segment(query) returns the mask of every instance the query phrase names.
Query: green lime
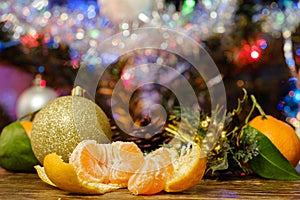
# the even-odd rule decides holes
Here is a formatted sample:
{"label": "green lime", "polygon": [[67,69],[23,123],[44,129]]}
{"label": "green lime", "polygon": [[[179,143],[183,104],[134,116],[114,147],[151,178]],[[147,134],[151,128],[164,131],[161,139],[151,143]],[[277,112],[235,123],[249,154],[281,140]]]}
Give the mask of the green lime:
{"label": "green lime", "polygon": [[31,145],[31,141],[27,135],[25,130],[19,121],[16,121],[4,127],[0,136],[0,166],[5,169],[10,171],[21,172],[34,172],[35,170],[33,166],[39,164],[39,162],[36,158],[32,150]]}

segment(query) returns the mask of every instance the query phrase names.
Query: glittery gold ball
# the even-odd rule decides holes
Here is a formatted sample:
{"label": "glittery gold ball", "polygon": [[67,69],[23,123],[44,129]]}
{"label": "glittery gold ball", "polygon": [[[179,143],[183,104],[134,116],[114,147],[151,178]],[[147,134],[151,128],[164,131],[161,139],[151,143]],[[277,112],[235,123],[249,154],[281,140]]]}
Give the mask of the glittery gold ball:
{"label": "glittery gold ball", "polygon": [[54,152],[61,156],[64,161],[68,162],[70,154],[79,142],[86,139],[90,139],[95,140],[99,143],[109,143],[112,135],[109,121],[107,117],[100,107],[90,100],[79,96],[66,96],[64,97],[60,97],[50,102],[37,113],[34,119],[31,134],[32,134],[31,143],[33,151],[38,160],[42,163],[46,155]]}

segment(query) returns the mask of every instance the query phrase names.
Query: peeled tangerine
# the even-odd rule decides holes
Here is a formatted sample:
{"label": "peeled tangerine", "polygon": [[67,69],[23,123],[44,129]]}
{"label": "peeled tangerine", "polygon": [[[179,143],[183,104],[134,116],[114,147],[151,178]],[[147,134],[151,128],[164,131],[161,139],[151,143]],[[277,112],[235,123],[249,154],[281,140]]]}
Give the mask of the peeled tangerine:
{"label": "peeled tangerine", "polygon": [[31,134],[31,143],[33,151],[39,161],[43,164],[44,157],[48,154],[55,153],[62,157],[64,161],[68,162],[70,154],[79,142],[86,139],[93,139],[100,143],[109,143],[112,135],[108,118],[100,107],[90,100],[80,96],[63,96],[65,97],[60,97],[50,102],[37,113],[34,119]]}
{"label": "peeled tangerine", "polygon": [[72,193],[91,194],[102,194],[113,191],[119,188],[117,185],[100,183],[96,184],[95,183],[85,182],[79,179],[74,168],[71,164],[63,162],[63,161],[57,154],[53,153],[45,157],[44,167],[36,166],[35,167],[37,171],[40,178],[45,182],[51,185]]}
{"label": "peeled tangerine", "polygon": [[197,184],[202,178],[204,174],[206,167],[206,158],[202,157],[201,159],[200,148],[197,144],[193,144],[185,149],[178,156],[178,152],[173,149],[162,147],[149,154],[145,157],[145,161],[144,165],[133,174],[130,178],[128,184],[128,189],[134,194],[154,194],[164,190],[167,192],[178,192],[186,190]]}
{"label": "peeled tangerine", "polygon": [[79,143],[74,150],[71,155],[69,163],[64,162],[57,154],[53,153],[46,156],[44,162],[44,167],[36,166],[39,175],[42,180],[47,183],[73,193],[101,194],[121,188],[127,187],[130,192],[136,195],[141,194],[155,194],[164,190],[167,192],[179,192],[190,188],[198,183],[202,178],[204,174],[206,166],[206,158],[201,158],[199,145],[191,144],[179,154],[176,150],[162,147],[152,152],[145,156],[134,142],[114,142],[111,144],[99,144],[92,140],[86,140]]}

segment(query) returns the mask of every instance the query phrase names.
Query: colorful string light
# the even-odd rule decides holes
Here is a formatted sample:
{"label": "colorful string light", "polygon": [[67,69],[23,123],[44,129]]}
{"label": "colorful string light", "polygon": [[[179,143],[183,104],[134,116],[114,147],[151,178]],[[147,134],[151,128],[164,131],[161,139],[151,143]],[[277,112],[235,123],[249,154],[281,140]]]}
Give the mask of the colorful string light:
{"label": "colorful string light", "polygon": [[[117,33],[121,32],[124,36],[135,37],[135,35],[131,35],[131,29],[147,27],[164,27],[169,28],[187,35],[199,42],[209,39],[212,35],[217,34],[225,35],[230,33],[236,19],[234,17],[238,2],[237,0],[204,0],[200,1],[192,0],[184,0],[180,11],[177,10],[173,4],[165,5],[163,0],[156,0],[156,6],[150,10],[146,10],[138,14],[136,19],[120,21],[118,23],[100,14],[107,8],[94,0],[90,1],[77,0],[69,1],[66,5],[56,4],[48,0],[18,0],[14,1],[8,0],[2,0],[0,6],[0,21],[3,25],[2,31],[6,31],[12,36],[10,41],[0,43],[0,51],[11,46],[17,45],[20,43],[30,48],[36,46],[36,41],[41,35],[45,44],[54,48],[58,47],[60,43],[65,43],[69,45],[71,49],[71,61],[73,68],[77,68],[82,64],[89,66],[92,71],[93,66],[100,62],[109,63],[116,59],[114,55],[103,52],[97,52],[96,46],[106,39]],[[284,37],[284,54],[287,65],[290,68],[292,76],[298,78],[298,73],[296,67],[300,62],[300,46],[295,48],[291,38],[292,35],[300,23],[300,1],[286,1],[274,2],[268,5],[260,5],[261,9],[252,18],[252,22],[261,22],[261,27],[262,31],[276,38]],[[249,60],[251,62],[260,58],[262,50],[266,49],[268,45],[264,39],[258,39],[255,44],[245,44],[243,51]],[[112,45],[119,45],[120,48],[125,48],[120,41],[113,41]],[[290,112],[287,107],[281,106],[286,112]],[[296,102],[295,94],[291,99]],[[39,70],[43,71],[43,67],[39,67]],[[177,40],[172,45],[176,45]],[[294,53],[292,49],[296,49]]]}
{"label": "colorful string light", "polygon": [[[210,35],[230,32],[237,1],[236,0],[220,1],[214,1],[206,0],[196,4],[196,0],[185,0],[183,6],[182,11],[177,11],[171,3],[167,8],[164,4],[162,0],[156,0],[156,7],[150,12],[146,10],[138,15],[137,19],[133,21],[122,21],[117,24],[101,15],[105,8],[104,5],[99,7],[96,1],[88,1],[88,2],[77,0],[75,7],[73,2],[69,1],[68,5],[56,5],[50,4],[48,0],[32,0],[17,1],[3,0],[0,6],[0,21],[6,24],[4,26],[5,31],[13,33],[12,38],[13,41],[18,41],[23,39],[23,42],[29,45],[34,45],[34,41],[30,41],[31,38],[36,38],[38,34],[43,34],[49,43],[54,47],[61,43],[67,43],[71,48],[73,52],[72,58],[79,60],[85,64],[90,65],[96,64],[100,57],[95,58],[95,46],[111,36],[121,31],[125,34],[130,35],[130,29],[153,26],[170,28],[188,35],[198,41],[207,39]],[[22,35],[27,35],[25,39]],[[96,59],[89,59],[92,57]]]}

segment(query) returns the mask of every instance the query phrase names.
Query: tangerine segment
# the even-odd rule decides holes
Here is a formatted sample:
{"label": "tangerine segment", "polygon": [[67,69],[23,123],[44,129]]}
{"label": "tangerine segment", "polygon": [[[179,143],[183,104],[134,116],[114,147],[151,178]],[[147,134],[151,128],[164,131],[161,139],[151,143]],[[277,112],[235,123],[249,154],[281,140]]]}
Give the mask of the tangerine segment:
{"label": "tangerine segment", "polygon": [[109,160],[112,160],[112,158],[108,158],[109,153],[111,150],[110,144],[103,144],[99,145],[93,140],[86,140],[79,143],[73,151],[70,157],[69,163],[73,165],[79,178],[87,182],[94,183],[109,183]]}
{"label": "tangerine segment", "polygon": [[84,182],[79,179],[74,168],[71,164],[63,162],[63,160],[57,154],[53,153],[52,154],[48,154],[44,159],[44,168],[46,175],[51,181],[53,184],[59,188],[72,193],[83,194],[102,194],[113,191],[117,190],[119,188],[117,185],[107,184],[103,184],[99,183],[99,184]]}
{"label": "tangerine segment", "polygon": [[154,194],[160,192],[165,188],[166,184],[167,178],[172,175],[173,171],[172,158],[171,152],[166,148],[162,147],[149,154],[145,157],[145,161],[141,167],[129,178],[128,185],[128,190],[136,195],[141,194],[148,194],[146,195]]}
{"label": "tangerine segment", "polygon": [[111,143],[112,147],[113,158],[117,160],[125,160],[129,159],[134,158],[137,156],[139,157],[143,156],[143,153],[137,145],[133,142],[128,142],[116,141],[116,142]]}
{"label": "tangerine segment", "polygon": [[113,142],[112,145],[113,164],[110,169],[110,174],[109,179],[111,183],[114,183],[122,185],[124,187],[126,187],[129,179],[132,174],[139,168],[143,165],[144,161],[144,158],[143,153],[140,149],[135,143],[131,142]]}
{"label": "tangerine segment", "polygon": [[300,140],[296,132],[291,126],[286,123],[282,121],[277,119],[270,115],[265,116],[267,117],[259,116],[257,116],[249,122],[249,126],[255,128],[268,137],[271,141],[286,159],[295,167],[298,163],[300,159]]}
{"label": "tangerine segment", "polygon": [[191,148],[189,149],[181,156],[177,160],[173,162],[174,170],[173,176],[167,181],[166,186],[164,189],[167,192],[179,192],[190,188],[198,183],[202,178],[205,172],[206,166],[206,159],[205,157],[201,158],[200,155],[200,148],[197,144],[193,144]]}

